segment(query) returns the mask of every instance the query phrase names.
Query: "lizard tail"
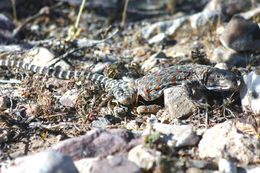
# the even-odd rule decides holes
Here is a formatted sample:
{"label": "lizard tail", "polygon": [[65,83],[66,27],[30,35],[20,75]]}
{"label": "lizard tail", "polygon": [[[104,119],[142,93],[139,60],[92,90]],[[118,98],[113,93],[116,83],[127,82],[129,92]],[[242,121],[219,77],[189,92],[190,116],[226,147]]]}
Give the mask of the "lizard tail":
{"label": "lizard tail", "polygon": [[89,80],[105,88],[112,87],[116,85],[117,83],[117,81],[112,79],[96,73],[92,73],[83,71],[77,71],[63,70],[60,68],[51,68],[43,66],[39,66],[21,61],[5,59],[1,59],[0,62],[0,66],[9,67],[20,68],[25,70],[34,72],[39,74],[57,78],[62,79],[78,79]]}

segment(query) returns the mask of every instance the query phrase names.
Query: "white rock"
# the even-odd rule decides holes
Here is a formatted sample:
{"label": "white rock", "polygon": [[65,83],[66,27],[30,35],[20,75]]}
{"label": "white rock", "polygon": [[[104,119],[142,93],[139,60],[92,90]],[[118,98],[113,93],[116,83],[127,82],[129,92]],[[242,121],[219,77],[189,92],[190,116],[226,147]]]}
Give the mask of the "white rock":
{"label": "white rock", "polygon": [[150,117],[146,120],[147,124],[151,124],[158,123],[158,117],[156,117],[156,116],[152,114],[151,117]]}
{"label": "white rock", "polygon": [[155,165],[157,159],[161,156],[161,152],[151,149],[142,145],[139,145],[130,150],[128,155],[128,159],[136,164],[141,168],[145,170],[149,170],[153,168]]}
{"label": "white rock", "polygon": [[104,62],[95,64],[94,68],[90,71],[92,72],[95,73],[100,73],[104,71],[105,67],[110,65],[112,63],[107,62],[103,63]]}
{"label": "white rock", "polygon": [[26,55],[27,56],[24,61],[28,63],[29,63],[39,66],[47,66],[50,61],[54,59],[55,55],[55,54],[46,48],[42,47],[36,47],[38,48],[34,48],[28,51]]}
{"label": "white rock", "polygon": [[96,120],[92,121],[91,125],[92,125],[93,128],[102,128],[100,129],[104,128],[102,129],[107,128],[105,127],[111,124],[109,120],[107,118],[103,117],[98,117]]}
{"label": "white rock", "polygon": [[237,173],[237,169],[234,163],[222,158],[220,158],[218,163],[219,171],[223,173]]}
{"label": "white rock", "polygon": [[246,170],[246,173],[259,173],[260,171],[260,167],[255,167],[257,168],[254,168]]}
{"label": "white rock", "polygon": [[167,28],[171,26],[172,25],[172,21],[170,20],[168,21],[162,21],[155,23],[151,25],[149,25],[143,28],[141,34],[142,32],[142,38],[146,39],[150,38],[154,35],[165,32]]}
{"label": "white rock", "polygon": [[78,98],[80,92],[78,91],[80,90],[74,89],[70,90],[69,90],[60,98],[59,102],[64,106],[70,107],[74,107]]}
{"label": "white rock", "polygon": [[148,44],[152,44],[156,43],[161,42],[164,40],[165,40],[166,36],[166,34],[164,33],[160,33],[156,35],[155,36],[148,40]]}
{"label": "white rock", "polygon": [[10,135],[10,131],[9,130],[2,127],[0,129],[0,142],[1,144],[7,142],[8,140],[8,136]]}
{"label": "white rock", "polygon": [[253,71],[245,75],[243,75],[242,82],[240,88],[240,95],[242,107],[244,112],[248,112],[251,113],[251,112],[256,115],[259,115],[260,113],[260,74],[257,72]]}
{"label": "white rock", "polygon": [[218,159],[223,158],[227,159],[232,158],[240,164],[246,165],[249,163],[254,163],[259,161],[260,155],[260,147],[259,149],[260,144],[259,137],[243,133],[237,129],[232,121],[227,121],[223,123],[218,124],[211,128],[206,131],[201,139],[198,147],[199,157],[202,159],[209,158],[213,158]]}
{"label": "white rock", "polygon": [[59,153],[51,151],[44,151],[46,152],[41,152],[33,155],[15,159],[15,164],[10,167],[6,169],[2,169],[2,172],[7,173],[55,173],[59,172],[66,173],[78,173],[78,171],[75,166],[72,160],[69,156]]}
{"label": "white rock", "polygon": [[69,70],[71,66],[71,65],[66,62],[66,61],[61,60],[55,64],[54,67],[56,68],[60,68],[64,70]]}
{"label": "white rock", "polygon": [[136,120],[132,120],[126,124],[126,128],[129,129],[137,129],[135,130],[139,129],[139,126],[137,121]]}
{"label": "white rock", "polygon": [[221,11],[216,10],[212,10],[210,11],[206,11],[194,14],[189,19],[191,26],[194,29],[201,29],[201,27],[205,27],[204,28],[209,24],[212,26],[214,26],[219,22],[221,22],[224,18],[224,17]]}
{"label": "white rock", "polygon": [[35,24],[33,24],[30,29],[33,31],[38,31],[40,29],[39,25]]}
{"label": "white rock", "polygon": [[174,36],[175,34],[178,30],[188,19],[188,18],[189,17],[186,16],[182,17],[175,19],[172,21],[172,25],[171,26],[167,28],[166,32],[165,32],[167,36]]}
{"label": "white rock", "polygon": [[226,63],[219,63],[214,66],[215,67],[220,69],[224,69],[227,70],[228,68]]}

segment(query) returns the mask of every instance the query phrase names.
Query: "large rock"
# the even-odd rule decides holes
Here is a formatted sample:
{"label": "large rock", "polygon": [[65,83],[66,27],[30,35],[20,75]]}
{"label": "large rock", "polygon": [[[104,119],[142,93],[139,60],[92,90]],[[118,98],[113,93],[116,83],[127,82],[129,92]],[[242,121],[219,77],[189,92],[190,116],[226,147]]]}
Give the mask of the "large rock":
{"label": "large rock", "polygon": [[[196,32],[197,30],[197,33],[204,34],[206,34],[202,32],[208,31],[213,29],[212,28],[216,28],[217,25],[222,22],[225,18],[222,12],[218,10],[209,10],[211,11],[206,11],[198,13],[195,14],[189,17],[189,21],[192,28]],[[210,26],[211,28],[209,28]]]}
{"label": "large rock", "polygon": [[138,135],[136,135],[131,132],[124,129],[114,129],[110,130],[98,129],[97,130],[93,130],[87,133],[86,135],[69,139],[61,142],[52,147],[52,149],[58,152],[65,153],[63,154],[73,155],[73,159],[76,160],[89,157],[104,157],[113,154],[126,152],[141,142],[141,138],[139,141]]}
{"label": "large rock", "polygon": [[252,113],[255,115],[260,115],[260,74],[259,75],[260,70],[256,70],[258,71],[253,71],[247,74],[243,75],[242,81],[240,87],[240,97],[243,110],[246,113]]}
{"label": "large rock", "polygon": [[56,152],[50,151],[47,151],[39,153],[29,156],[22,157],[20,158],[16,158],[13,163],[16,163],[9,168],[5,170],[2,169],[3,172],[8,173],[56,173],[60,172],[65,173],[78,173],[78,171],[75,166],[70,156],[64,155]]}
{"label": "large rock", "polygon": [[220,35],[220,40],[223,46],[234,50],[240,52],[247,51],[254,52],[258,50],[260,50],[260,29],[257,23],[249,20],[247,20],[240,16],[234,16],[229,22],[226,26],[221,36]]}
{"label": "large rock", "polygon": [[252,5],[252,1],[250,0],[211,0],[206,6],[204,9],[204,11],[213,10],[218,10],[222,11],[225,15],[232,16],[232,15],[240,12],[245,11],[251,7]]}
{"label": "large rock", "polygon": [[233,162],[236,162],[243,165],[246,165],[250,163],[259,163],[260,159],[260,143],[259,139],[256,135],[254,136],[250,135],[246,133],[243,133],[237,129],[233,122],[227,120],[226,122],[216,125],[205,132],[199,144],[198,152],[201,159],[212,158],[218,159],[222,158],[227,159]]}

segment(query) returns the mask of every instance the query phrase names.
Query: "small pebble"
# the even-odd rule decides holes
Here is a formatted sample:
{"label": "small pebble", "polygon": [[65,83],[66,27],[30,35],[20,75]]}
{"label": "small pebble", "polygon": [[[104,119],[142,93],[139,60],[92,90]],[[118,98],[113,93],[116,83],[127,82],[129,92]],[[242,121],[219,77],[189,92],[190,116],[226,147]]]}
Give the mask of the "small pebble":
{"label": "small pebble", "polygon": [[[0,144],[4,143],[8,141],[8,137],[10,134],[9,130],[4,128],[5,127],[1,127],[0,130]],[[1,155],[1,150],[0,153]]]}
{"label": "small pebble", "polygon": [[0,99],[0,110],[4,110],[10,108],[11,104],[11,100],[10,99],[12,98],[5,96],[1,96]]}
{"label": "small pebble", "polygon": [[128,108],[123,106],[121,107],[114,107],[114,109],[113,109],[115,117],[122,118],[123,118],[127,116]]}
{"label": "small pebble", "polygon": [[39,105],[37,104],[28,104],[24,106],[26,109],[26,113],[27,115],[31,114],[36,115],[40,113],[41,109]]}
{"label": "small pebble", "polygon": [[158,123],[158,118],[154,115],[152,113],[151,117],[146,120],[147,123],[151,124]]}
{"label": "small pebble", "polygon": [[140,114],[154,114],[156,113],[161,109],[163,108],[159,105],[150,105],[146,106],[142,105],[144,106],[138,106],[137,109],[137,113]]}
{"label": "small pebble", "polygon": [[63,95],[62,96],[59,100],[60,103],[64,106],[70,107],[74,107],[76,103],[80,93],[79,94],[79,90],[75,89],[71,89],[73,90],[69,90]]}
{"label": "small pebble", "polygon": [[164,103],[169,112],[169,119],[172,118],[186,118],[193,114],[194,110],[196,110],[197,107],[191,98],[190,99],[189,93],[185,87],[180,86],[176,86],[176,87],[169,88],[164,90]]}
{"label": "small pebble", "polygon": [[136,120],[132,120],[126,124],[126,128],[129,129],[134,130],[132,129],[137,130],[139,128],[139,124]]}
{"label": "small pebble", "polygon": [[111,124],[107,118],[102,117],[98,117],[97,120],[92,121],[91,125],[92,123],[92,127],[97,128],[104,128],[102,129],[107,128],[105,127]]}
{"label": "small pebble", "polygon": [[51,51],[46,48],[42,47],[35,47],[37,48],[33,48],[28,51],[25,60],[24,58],[24,62],[30,63],[38,66],[48,66],[48,62],[49,63],[55,58],[55,54]]}
{"label": "small pebble", "polygon": [[161,42],[166,39],[166,37],[165,33],[160,33],[150,39],[148,40],[148,44],[152,44],[156,43]]}
{"label": "small pebble", "polygon": [[128,159],[136,164],[141,168],[145,170],[149,170],[153,168],[155,166],[157,159],[161,156],[161,152],[160,152],[156,150],[151,149],[142,145],[139,145],[130,150],[128,155]]}

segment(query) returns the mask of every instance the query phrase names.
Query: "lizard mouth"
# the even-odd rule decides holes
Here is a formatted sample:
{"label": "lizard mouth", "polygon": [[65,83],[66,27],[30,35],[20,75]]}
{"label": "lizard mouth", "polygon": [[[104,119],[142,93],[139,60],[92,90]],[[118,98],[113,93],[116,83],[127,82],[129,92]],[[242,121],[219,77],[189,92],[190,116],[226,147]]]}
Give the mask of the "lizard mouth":
{"label": "lizard mouth", "polygon": [[222,81],[214,84],[210,83],[212,84],[206,86],[206,87],[208,90],[221,91],[235,90],[237,87],[237,85],[235,81]]}
{"label": "lizard mouth", "polygon": [[205,87],[209,90],[220,91],[227,91],[232,89],[232,87],[227,85],[228,86],[207,86]]}

